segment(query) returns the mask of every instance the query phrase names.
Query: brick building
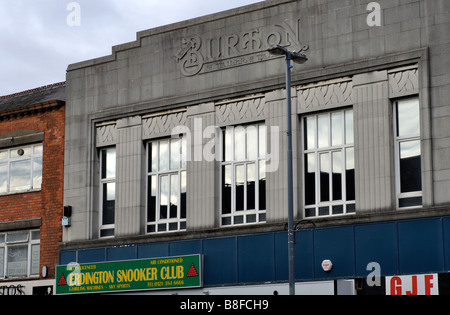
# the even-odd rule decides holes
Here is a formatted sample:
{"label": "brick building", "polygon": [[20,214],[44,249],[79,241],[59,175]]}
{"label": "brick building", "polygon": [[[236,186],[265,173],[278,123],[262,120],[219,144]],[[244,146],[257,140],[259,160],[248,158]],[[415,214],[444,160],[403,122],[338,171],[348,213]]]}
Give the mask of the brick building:
{"label": "brick building", "polygon": [[64,153],[65,99],[65,82],[63,82],[27,91],[0,97],[0,295],[45,294],[53,291],[53,287],[58,253],[58,242],[62,240],[63,176]]}

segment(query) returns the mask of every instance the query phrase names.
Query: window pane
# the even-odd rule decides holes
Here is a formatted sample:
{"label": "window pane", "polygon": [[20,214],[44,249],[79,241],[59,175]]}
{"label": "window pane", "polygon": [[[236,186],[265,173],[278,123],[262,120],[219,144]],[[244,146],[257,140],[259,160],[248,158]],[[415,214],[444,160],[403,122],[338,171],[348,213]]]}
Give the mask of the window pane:
{"label": "window pane", "polygon": [[39,275],[40,271],[40,245],[38,244],[34,245],[32,245],[31,250],[31,267],[30,274],[33,275]]}
{"label": "window pane", "polygon": [[160,219],[167,219],[168,206],[169,200],[169,176],[161,176],[160,179]]}
{"label": "window pane", "polygon": [[309,117],[305,118],[305,125],[306,123],[305,130],[305,148],[306,150],[310,150],[315,148],[315,122],[316,118],[314,117]]}
{"label": "window pane", "polygon": [[156,216],[157,188],[157,176],[152,176],[148,178],[148,203],[147,208],[148,206],[147,213],[147,222],[155,222],[156,220]]}
{"label": "window pane", "polygon": [[179,176],[177,175],[171,175],[170,178],[171,182],[170,193],[170,218],[178,218],[179,188],[180,183],[179,182]]}
{"label": "window pane", "polygon": [[343,143],[344,132],[343,121],[343,112],[336,112],[331,114],[332,124],[332,146],[336,146],[344,144]]}
{"label": "window pane", "polygon": [[400,143],[400,171],[401,191],[402,193],[422,191],[421,164],[421,154],[420,141],[409,141]]}
{"label": "window pane", "polygon": [[329,207],[322,207],[320,208],[319,209],[319,216],[326,216],[330,214],[330,210]]}
{"label": "window pane", "polygon": [[229,162],[233,161],[234,154],[233,152],[234,132],[234,128],[228,127],[227,127],[225,131],[224,151],[225,157],[225,161]]}
{"label": "window pane", "polygon": [[33,163],[33,189],[40,189],[42,185],[42,158],[34,158]]}
{"label": "window pane", "polygon": [[102,225],[107,225],[114,224],[115,220],[115,183],[107,183],[103,184],[103,208]]}
{"label": "window pane", "polygon": [[31,240],[40,240],[40,231],[32,231],[31,234]]}
{"label": "window pane", "polygon": [[8,247],[7,268],[7,275],[10,277],[26,277],[27,275],[28,250],[28,245],[21,246],[12,246]]}
{"label": "window pane", "polygon": [[113,149],[102,150],[102,179],[113,178],[115,178],[116,174],[116,151],[117,150]]}
{"label": "window pane", "polygon": [[0,248],[0,278],[3,278],[4,276],[4,262],[5,248]]}
{"label": "window pane", "polygon": [[351,201],[355,200],[355,169],[354,152],[354,148],[349,148],[347,149],[346,150],[346,197],[347,201]]}
{"label": "window pane", "polygon": [[320,155],[320,187],[321,201],[323,202],[330,201],[330,158],[328,153],[325,153]]}
{"label": "window pane", "polygon": [[106,237],[114,237],[115,229],[108,229],[104,230],[101,230],[100,232],[100,236],[101,238]]}
{"label": "window pane", "polygon": [[24,147],[22,148],[16,148],[11,150],[11,158],[26,158],[31,156],[31,147]]}
{"label": "window pane", "polygon": [[343,164],[342,157],[342,152],[334,152],[333,151],[332,156],[333,170],[332,179],[333,201],[342,200],[342,175],[343,171],[342,168]]}
{"label": "window pane", "polygon": [[22,232],[18,233],[8,233],[6,242],[8,243],[21,242],[27,242],[28,240],[28,232]]}
{"label": "window pane", "polygon": [[330,130],[329,121],[329,116],[328,114],[318,115],[318,136],[319,148],[323,148],[328,147],[330,146],[329,135]]}
{"label": "window pane", "polygon": [[34,148],[34,155],[42,155],[43,153],[43,145],[35,145]]}
{"label": "window pane", "polygon": [[180,208],[181,214],[180,213],[181,219],[185,219],[186,217],[186,205],[187,183],[186,172],[184,171],[182,172],[181,173],[181,210]]}
{"label": "window pane", "polygon": [[234,139],[235,147],[234,145],[235,153],[235,161],[244,161],[245,159],[246,147],[245,143],[246,137],[245,138],[246,134],[245,128],[241,126],[237,126],[234,130]]}
{"label": "window pane", "polygon": [[187,137],[182,137],[181,142],[181,166],[182,168],[186,168],[187,156]]}
{"label": "window pane", "polygon": [[346,144],[353,144],[354,142],[354,128],[353,115],[353,111],[351,110],[345,112],[345,117],[346,137]]}
{"label": "window pane", "polygon": [[266,162],[262,160],[259,164],[259,197],[258,195],[259,201],[259,210],[266,210]]}
{"label": "window pane", "polygon": [[7,169],[7,165],[0,165],[0,193],[6,193],[7,191],[7,182],[8,176]]}
{"label": "window pane", "polygon": [[416,197],[412,198],[407,198],[399,199],[399,206],[400,208],[413,207],[422,206],[422,202],[423,203],[422,197]]}
{"label": "window pane", "polygon": [[149,147],[149,164],[148,166],[149,172],[157,172],[158,170],[158,142],[154,142],[150,144],[149,143],[148,149]]}
{"label": "window pane", "polygon": [[316,163],[315,154],[307,154],[305,158],[305,168],[306,172],[305,177],[305,204],[308,205],[314,205],[316,202]]}
{"label": "window pane", "polygon": [[401,101],[397,103],[397,131],[399,137],[408,136],[420,135],[420,108],[418,99],[413,99],[411,100]]}
{"label": "window pane", "polygon": [[227,165],[222,167],[222,214],[230,214],[231,212],[232,194],[232,167],[231,165]]}
{"label": "window pane", "polygon": [[268,127],[260,125],[262,126],[259,126],[259,157],[261,158],[265,158],[267,154],[267,128]]}
{"label": "window pane", "polygon": [[244,165],[243,165],[236,166],[236,211],[243,211],[244,209],[244,204],[245,176],[245,167]]}
{"label": "window pane", "polygon": [[8,158],[8,151],[0,151],[0,161],[7,160]]}
{"label": "window pane", "polygon": [[246,142],[247,150],[247,159],[252,161],[257,159],[258,157],[258,130],[257,126],[248,126],[246,129],[246,134],[247,138]]}
{"label": "window pane", "polygon": [[161,171],[165,171],[169,170],[169,141],[160,141],[159,152],[159,170]]}
{"label": "window pane", "polygon": [[247,210],[254,210],[255,208],[256,187],[256,169],[255,164],[248,164],[247,167]]}
{"label": "window pane", "polygon": [[181,150],[180,152],[181,146],[181,141],[178,139],[174,139],[170,141],[171,148],[170,149],[170,169],[172,170],[179,169],[181,164]]}
{"label": "window pane", "polygon": [[26,190],[30,189],[31,179],[31,160],[22,161],[16,162],[11,163],[10,189],[10,191],[19,191]]}

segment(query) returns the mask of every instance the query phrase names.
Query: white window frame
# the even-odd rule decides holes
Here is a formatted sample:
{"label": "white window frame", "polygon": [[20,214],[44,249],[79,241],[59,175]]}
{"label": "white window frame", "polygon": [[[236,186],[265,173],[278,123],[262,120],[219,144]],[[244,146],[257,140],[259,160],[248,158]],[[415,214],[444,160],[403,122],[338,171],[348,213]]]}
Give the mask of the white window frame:
{"label": "white window frame", "polygon": [[[356,200],[347,200],[347,185],[346,181],[347,159],[347,151],[353,149],[353,154],[355,154],[354,127],[354,112],[352,108],[334,110],[324,112],[308,114],[302,117],[302,125],[303,135],[308,135],[307,133],[305,120],[309,118],[314,118],[314,148],[310,149],[307,148],[307,140],[304,136],[302,137],[303,157],[304,162],[302,168],[303,188],[303,212],[304,218],[310,219],[342,216],[351,215],[355,215],[356,211]],[[312,154],[315,156],[315,203],[312,205],[306,205],[306,168],[305,170],[307,156]],[[342,200],[333,200],[333,153],[340,152],[342,161],[341,167],[342,171],[341,188]],[[329,201],[321,201],[321,182],[320,169],[321,163],[320,158],[322,154],[329,154]],[[343,113],[342,144],[333,146],[332,141],[333,137],[332,116],[335,113]],[[329,146],[319,147],[319,133],[318,120],[321,115],[328,115],[328,136]],[[352,112],[353,142],[347,142],[346,113]],[[337,214],[333,214],[333,207],[339,207],[343,206],[342,213]],[[328,208],[328,214],[324,215],[319,213],[321,208]],[[307,211],[314,211],[314,215],[307,215]]]}
{"label": "white window frame", "polygon": [[[227,126],[222,133],[223,154],[221,166],[220,192],[221,200],[220,206],[221,222],[221,227],[226,227],[240,225],[246,225],[266,223],[266,209],[260,209],[260,192],[259,183],[261,172],[264,172],[267,183],[267,174],[265,170],[267,154],[267,126],[259,123],[240,126]],[[224,167],[231,167],[231,213],[224,214],[223,203],[223,189]],[[244,196],[243,200],[244,206],[243,210],[236,210],[236,197],[237,191],[236,178],[236,168],[244,165],[245,172],[244,175]],[[255,165],[255,209],[247,209],[248,203],[248,174],[247,170],[248,166],[253,164]],[[245,151],[243,159],[237,159],[235,152],[235,132],[237,128],[244,128],[244,142],[243,146]],[[252,127],[257,129],[256,153],[256,157],[250,158],[248,153],[247,134],[247,130]],[[226,143],[226,133],[232,134],[232,140],[230,145]],[[227,151],[225,147],[229,148],[231,153],[231,159],[225,155]],[[265,195],[267,199],[267,185]],[[260,146],[264,141],[264,147]]]}
{"label": "white window frame", "polygon": [[[180,138],[170,138],[150,140],[147,144],[147,169],[146,224],[146,234],[172,233],[186,230],[187,218],[187,205],[184,203],[184,218],[182,212],[182,196],[183,176],[184,178],[184,187],[187,191],[187,163],[186,159],[187,147],[187,140],[185,136]],[[168,200],[166,218],[161,218],[161,178],[168,176]],[[156,177],[155,221],[150,221],[149,214],[149,181]],[[172,178],[178,175],[177,188],[177,213],[176,217],[170,218],[170,200],[172,196]],[[167,143],[168,154],[167,169],[160,169],[160,148],[162,143]],[[157,169],[153,171],[151,163],[153,160],[151,155],[153,151],[153,145],[157,146],[157,152],[155,161]],[[174,157],[179,164],[177,167],[171,165],[172,157]],[[178,152],[172,152],[172,144],[176,145]]]}
{"label": "white window frame", "polygon": [[[0,233],[0,279],[11,279],[34,278],[39,278],[40,274],[40,230],[31,230],[27,231],[16,231],[4,232]],[[13,248],[19,246],[27,246],[27,270],[26,275],[16,276],[8,275],[8,252]],[[26,239],[22,240],[14,241],[8,241],[8,235],[21,234],[27,233]],[[33,248],[38,246],[39,257],[33,257]],[[33,266],[33,263],[37,264],[37,266]],[[39,238],[35,237],[39,234]]]}
{"label": "white window frame", "polygon": [[[14,194],[18,193],[40,191],[42,187],[43,151],[43,143],[38,143],[40,144],[27,145],[6,149],[0,149],[0,167],[6,167],[7,173],[6,191],[0,191],[0,195]],[[11,184],[11,168],[13,164],[21,161],[30,161],[30,179],[28,187],[23,189],[12,189]],[[35,166],[35,162],[39,159],[41,159],[42,166],[41,167],[40,179],[35,184],[34,180]],[[21,149],[22,151],[30,149],[30,154],[21,156],[22,155],[18,154],[14,158],[12,155],[13,152],[19,152]],[[2,159],[2,155],[5,155],[5,159]]]}
{"label": "white window frame", "polygon": [[[422,189],[421,191],[402,193],[401,190],[401,179],[400,156],[400,147],[402,143],[411,142],[417,141],[420,142],[420,155],[422,160],[423,155],[423,151],[421,137],[421,126],[419,123],[419,133],[403,136],[398,136],[398,107],[399,103],[409,101],[416,100],[419,106],[419,121],[421,121],[420,108],[420,101],[418,96],[414,97],[410,97],[394,101],[393,111],[393,115],[394,135],[394,143],[395,147],[394,151],[395,155],[395,170],[396,174],[395,178],[396,192],[396,205],[398,210],[402,210],[422,208],[423,206],[423,183],[422,184]],[[415,198],[422,198],[422,202],[420,205],[416,205],[408,207],[400,207],[400,200],[409,199],[413,199]],[[423,167],[421,162],[421,177],[423,182],[423,174],[422,172]]]}
{"label": "white window frame", "polygon": [[[103,188],[105,184],[116,184],[117,166],[115,172],[114,176],[108,177],[103,178],[102,169],[103,171],[103,153],[110,150],[114,150],[117,155],[116,147],[109,147],[107,148],[101,148],[99,156],[99,176],[100,180],[99,191],[99,220],[100,235],[99,233],[100,238],[110,238],[114,237],[115,233],[115,224],[109,224],[103,225],[103,207],[104,199],[103,201],[104,188]],[[116,203],[117,194],[115,194],[115,201]],[[106,233],[103,236],[102,233]],[[117,162],[117,157],[116,160]]]}

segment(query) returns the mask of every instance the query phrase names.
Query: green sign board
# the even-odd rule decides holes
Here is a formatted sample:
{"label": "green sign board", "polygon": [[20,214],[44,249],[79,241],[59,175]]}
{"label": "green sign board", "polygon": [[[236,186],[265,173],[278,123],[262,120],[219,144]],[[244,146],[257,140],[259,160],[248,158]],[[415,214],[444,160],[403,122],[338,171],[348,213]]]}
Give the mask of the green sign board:
{"label": "green sign board", "polygon": [[84,264],[80,265],[75,263],[63,266],[57,266],[56,275],[56,294],[77,294],[150,290],[156,290],[169,289],[202,287],[202,255],[187,256],[160,258],[141,260],[123,261],[102,263]]}

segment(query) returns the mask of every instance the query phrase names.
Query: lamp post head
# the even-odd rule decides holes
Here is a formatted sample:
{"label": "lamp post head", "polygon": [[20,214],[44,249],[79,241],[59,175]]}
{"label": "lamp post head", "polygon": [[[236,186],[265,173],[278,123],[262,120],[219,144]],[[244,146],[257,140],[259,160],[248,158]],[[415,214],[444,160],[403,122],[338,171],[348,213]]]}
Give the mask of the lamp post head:
{"label": "lamp post head", "polygon": [[287,55],[289,52],[286,48],[280,45],[276,45],[269,48],[268,51],[271,55],[278,56]]}
{"label": "lamp post head", "polygon": [[276,45],[269,48],[268,51],[271,55],[278,56],[283,56],[283,54],[287,58],[299,64],[304,64],[308,59],[306,55],[295,52],[291,52],[284,47],[280,45]]}

